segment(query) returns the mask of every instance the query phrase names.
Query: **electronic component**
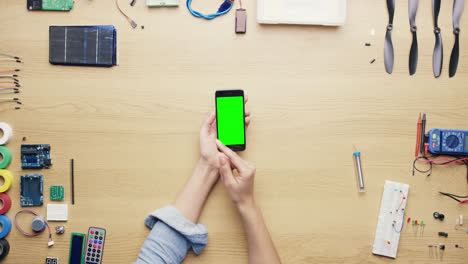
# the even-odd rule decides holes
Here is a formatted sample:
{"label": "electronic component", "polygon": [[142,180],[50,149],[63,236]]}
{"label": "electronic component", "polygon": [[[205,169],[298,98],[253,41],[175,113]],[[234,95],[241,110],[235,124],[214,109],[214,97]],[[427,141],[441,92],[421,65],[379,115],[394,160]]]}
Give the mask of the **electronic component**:
{"label": "electronic component", "polygon": [[463,249],[465,247],[459,246],[457,243],[455,246],[456,248],[460,248]]}
{"label": "electronic component", "polygon": [[162,6],[171,7],[175,7],[179,5],[179,0],[146,0],[146,5],[149,7],[164,7]]}
{"label": "electronic component", "polygon": [[119,5],[118,0],[115,0],[116,6],[119,11],[127,20],[134,29],[137,25],[137,23],[123,12]]}
{"label": "electronic component", "polygon": [[32,230],[35,232],[41,232],[45,229],[46,225],[46,223],[44,217],[40,215],[33,217],[33,219],[31,225]]}
{"label": "electronic component", "polygon": [[49,26],[49,61],[51,64],[64,65],[91,66],[97,66],[110,67],[117,64],[117,33],[114,26],[108,25],[104,26]]}
{"label": "electronic component", "polygon": [[76,203],[75,202],[74,189],[74,159],[71,159],[70,166],[71,164],[71,171],[70,169],[71,175],[71,192],[72,204]]}
{"label": "electronic component", "polygon": [[431,129],[428,133],[429,137],[428,139],[429,147],[428,149],[430,153],[441,155],[468,155],[468,130],[444,129]]}
{"label": "electronic component", "polygon": [[20,177],[20,184],[21,206],[25,207],[26,206],[39,206],[43,204],[43,174],[28,174]]}
{"label": "electronic component", "polygon": [[88,239],[86,257],[86,263],[92,263],[101,264],[102,262],[102,258],[105,238],[106,236],[106,230],[102,228],[92,227],[90,227],[88,231]]}
{"label": "electronic component", "polygon": [[443,221],[445,217],[444,214],[441,214],[437,212],[435,212],[434,211],[433,216],[435,219],[439,219],[439,220]]}
{"label": "electronic component", "polygon": [[[17,212],[15,216],[15,224],[19,231],[20,231],[25,235],[30,237],[39,235],[44,232],[45,228],[46,226],[47,228],[49,233],[48,240],[48,246],[50,247],[54,245],[54,242],[52,238],[52,235],[50,227],[48,223],[44,218],[43,216],[32,210],[22,210],[18,212]],[[41,229],[40,231],[29,233],[23,230],[19,225],[17,219],[18,215],[22,214],[23,213],[29,213],[34,215],[31,225],[33,229],[34,230],[32,231]]]}
{"label": "electronic component", "polygon": [[448,233],[444,232],[439,232],[438,234],[439,236],[448,237]]}
{"label": "electronic component", "polygon": [[54,257],[47,257],[46,260],[45,264],[59,264],[59,259]]}
{"label": "electronic component", "polygon": [[47,204],[47,220],[50,221],[67,221],[68,219],[68,205],[66,204]]}
{"label": "electronic component", "polygon": [[50,152],[51,148],[49,144],[28,144],[30,145],[23,144],[21,147],[21,153],[22,169],[37,169],[48,168],[52,165],[52,161],[50,156]]}
{"label": "electronic component", "polygon": [[408,193],[410,185],[386,180],[385,182],[378,221],[372,253],[378,255],[394,258],[396,258],[400,235],[404,222],[404,214],[407,202]]}
{"label": "electronic component", "polygon": [[80,264],[84,263],[84,254],[85,242],[86,238],[85,234],[79,233],[72,233],[71,235],[71,239],[69,255],[69,259],[68,264]]}
{"label": "electronic component", "polygon": [[54,229],[56,229],[56,234],[64,234],[65,230],[64,226],[58,226]]}
{"label": "electronic component", "polygon": [[242,8],[240,8],[236,10],[236,15],[235,32],[238,33],[246,33],[247,15],[246,10]]}
{"label": "electronic component", "polygon": [[27,0],[27,9],[30,10],[42,10],[61,11],[68,11],[73,8],[74,0]]}
{"label": "electronic component", "polygon": [[50,200],[64,200],[64,186],[62,185],[54,185],[50,186]]}

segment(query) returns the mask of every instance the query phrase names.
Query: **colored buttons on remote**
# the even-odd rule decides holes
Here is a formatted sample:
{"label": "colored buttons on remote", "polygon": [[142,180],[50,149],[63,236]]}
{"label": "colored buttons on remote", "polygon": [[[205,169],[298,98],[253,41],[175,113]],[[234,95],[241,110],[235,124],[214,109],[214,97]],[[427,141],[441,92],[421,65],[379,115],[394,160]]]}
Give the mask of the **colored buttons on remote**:
{"label": "colored buttons on remote", "polygon": [[86,257],[86,263],[89,264],[102,264],[103,250],[103,249],[105,238],[106,233],[104,229],[100,228],[90,227],[88,231],[88,244],[87,242],[88,248]]}

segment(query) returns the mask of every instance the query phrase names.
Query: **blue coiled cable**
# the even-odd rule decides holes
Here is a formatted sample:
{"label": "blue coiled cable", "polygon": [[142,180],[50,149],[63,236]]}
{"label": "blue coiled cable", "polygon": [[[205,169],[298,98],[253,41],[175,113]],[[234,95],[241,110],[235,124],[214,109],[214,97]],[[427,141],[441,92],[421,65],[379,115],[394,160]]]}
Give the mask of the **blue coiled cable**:
{"label": "blue coiled cable", "polygon": [[203,14],[197,11],[195,11],[191,8],[191,4],[192,0],[187,0],[186,4],[188,9],[192,15],[196,17],[203,18],[210,20],[215,18],[221,15],[228,13],[231,9],[234,1],[226,0],[222,3],[217,12],[217,13],[206,15]]}

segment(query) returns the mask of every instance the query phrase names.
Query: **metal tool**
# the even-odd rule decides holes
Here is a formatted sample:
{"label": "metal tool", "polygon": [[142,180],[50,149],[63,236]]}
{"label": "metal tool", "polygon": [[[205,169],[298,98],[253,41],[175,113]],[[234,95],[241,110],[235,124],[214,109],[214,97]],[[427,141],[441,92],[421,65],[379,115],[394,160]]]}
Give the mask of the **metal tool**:
{"label": "metal tool", "polygon": [[459,59],[459,35],[460,31],[459,24],[461,15],[463,11],[464,5],[464,0],[454,0],[453,11],[453,32],[455,36],[455,40],[450,59],[449,70],[449,77],[453,77],[456,73]]}
{"label": "metal tool", "polygon": [[409,0],[408,5],[409,18],[412,35],[412,41],[409,58],[409,71],[410,75],[414,75],[416,71],[417,67],[418,59],[418,48],[417,33],[416,19],[417,9],[418,11],[419,0]]}
{"label": "metal tool", "polygon": [[361,153],[358,151],[357,151],[356,147],[354,147],[355,151],[353,154],[355,160],[357,175],[358,178],[359,192],[365,192],[365,187],[364,183],[362,170],[361,163],[361,158],[360,160]]}
{"label": "metal tool", "polygon": [[386,30],[385,40],[384,47],[384,60],[385,68],[387,73],[391,74],[393,70],[394,60],[394,50],[391,35],[393,28],[393,22],[395,7],[395,0],[387,0],[387,6],[389,17],[389,21]]}
{"label": "metal tool", "polygon": [[441,34],[441,30],[438,25],[438,21],[439,11],[440,13],[441,0],[432,0],[433,15],[434,27],[435,41],[435,45],[433,55],[433,69],[434,75],[436,78],[440,76],[442,68],[443,62],[443,47]]}

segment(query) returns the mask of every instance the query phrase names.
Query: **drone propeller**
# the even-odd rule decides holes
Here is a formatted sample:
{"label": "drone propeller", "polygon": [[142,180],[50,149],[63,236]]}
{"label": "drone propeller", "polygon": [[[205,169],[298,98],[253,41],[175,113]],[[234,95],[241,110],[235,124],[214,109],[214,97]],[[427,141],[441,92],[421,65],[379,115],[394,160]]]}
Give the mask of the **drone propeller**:
{"label": "drone propeller", "polygon": [[439,27],[438,26],[438,18],[440,10],[441,2],[441,0],[434,0],[432,1],[433,13],[434,27],[435,41],[435,45],[433,55],[433,69],[434,75],[435,77],[439,77],[441,73],[443,61],[443,47],[442,42],[441,31]]}
{"label": "drone propeller", "polygon": [[387,73],[391,74],[393,70],[394,58],[394,50],[391,35],[391,33],[393,29],[393,22],[395,7],[395,0],[387,0],[387,6],[389,17],[389,21],[387,26],[385,39],[384,48],[384,60],[385,68]]}
{"label": "drone propeller", "polygon": [[409,58],[409,71],[410,75],[416,74],[415,73],[417,68],[418,58],[418,46],[417,35],[416,16],[418,8],[419,0],[409,0],[408,4],[409,18],[412,35],[412,41]]}
{"label": "drone propeller", "polygon": [[460,19],[464,6],[464,0],[454,0],[453,11],[453,32],[455,36],[455,40],[450,59],[449,72],[449,76],[452,77],[456,74],[459,58],[459,36],[460,30],[459,25]]}

